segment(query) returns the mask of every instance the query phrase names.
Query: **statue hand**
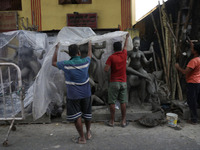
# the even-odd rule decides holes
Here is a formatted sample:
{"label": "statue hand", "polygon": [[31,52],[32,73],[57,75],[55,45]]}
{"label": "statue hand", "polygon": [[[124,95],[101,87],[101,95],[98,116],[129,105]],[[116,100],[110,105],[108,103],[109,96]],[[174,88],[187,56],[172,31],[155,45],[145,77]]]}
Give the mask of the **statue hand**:
{"label": "statue hand", "polygon": [[148,77],[147,75],[146,80],[151,81],[152,80],[149,75]]}
{"label": "statue hand", "polygon": [[98,85],[98,83],[94,82],[93,86],[95,90],[95,92],[99,91],[100,89]]}
{"label": "statue hand", "polygon": [[141,76],[147,80],[147,81],[151,81],[152,80],[150,76],[147,74]]}
{"label": "statue hand", "polygon": [[153,61],[152,57],[148,60],[151,62]]}
{"label": "statue hand", "polygon": [[176,69],[180,68],[180,67],[178,63],[176,63],[175,66]]}

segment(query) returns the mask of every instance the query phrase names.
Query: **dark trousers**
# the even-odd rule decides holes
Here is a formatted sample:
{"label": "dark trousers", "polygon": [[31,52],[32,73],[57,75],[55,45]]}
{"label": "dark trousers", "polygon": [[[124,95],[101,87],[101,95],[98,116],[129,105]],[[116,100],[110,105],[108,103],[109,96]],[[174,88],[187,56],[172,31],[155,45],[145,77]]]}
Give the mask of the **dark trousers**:
{"label": "dark trousers", "polygon": [[195,123],[197,122],[198,118],[197,109],[200,97],[200,83],[187,83],[187,102],[190,109],[191,115],[191,121]]}

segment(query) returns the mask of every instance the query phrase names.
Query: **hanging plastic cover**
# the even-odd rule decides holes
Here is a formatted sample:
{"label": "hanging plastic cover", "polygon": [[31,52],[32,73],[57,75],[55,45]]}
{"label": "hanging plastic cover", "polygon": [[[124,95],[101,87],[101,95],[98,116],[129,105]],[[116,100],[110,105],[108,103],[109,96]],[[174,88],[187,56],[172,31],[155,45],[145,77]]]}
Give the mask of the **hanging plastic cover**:
{"label": "hanging plastic cover", "polygon": [[[42,62],[46,52],[48,49],[47,35],[45,33],[41,33],[30,31],[19,30],[15,31],[7,32],[0,33],[0,61],[3,62],[11,62],[17,64],[20,68],[22,75],[22,82],[25,92],[26,96],[26,100],[24,103],[25,107],[29,105],[32,101],[27,97],[30,97],[29,89],[32,89],[32,85],[41,67]],[[19,105],[20,107],[19,101],[16,100],[19,99],[18,95],[15,93],[17,89],[16,84],[17,86],[17,80],[16,74],[14,69],[11,69],[11,77],[12,81],[11,86],[13,91],[12,95],[16,101],[14,101],[15,111],[16,109],[15,114],[11,115],[15,115],[21,111]],[[4,67],[3,69],[3,80],[4,84],[8,84],[8,77],[7,72],[8,72]],[[10,105],[10,99],[6,99],[6,105]],[[0,98],[0,105],[1,103],[1,96]]]}
{"label": "hanging plastic cover", "polygon": [[[98,83],[100,88],[106,88],[106,83],[103,87],[104,82],[108,82],[107,78],[106,78],[104,73],[103,68],[108,57],[110,55],[113,53],[113,42],[120,41],[124,43],[127,32],[119,31],[109,33],[102,35],[96,35],[91,28],[85,27],[64,27],[58,34],[56,41],[53,46],[48,52],[45,58],[41,69],[40,70],[34,83],[32,91],[31,90],[32,96],[28,98],[33,100],[33,118],[36,119],[40,118],[47,110],[49,104],[53,102],[58,105],[62,105],[65,95],[66,97],[65,81],[63,72],[52,65],[52,58],[57,44],[59,41],[59,48],[57,61],[65,60],[69,60],[70,58],[68,54],[64,52],[68,50],[68,46],[72,44],[82,45],[86,43],[91,39],[92,45],[101,45],[104,41],[105,46],[101,48],[104,52],[101,57],[101,59],[97,58],[93,55],[93,59],[94,58],[98,64],[97,72],[99,72],[98,79],[97,77]],[[130,37],[128,41],[128,49],[131,50],[132,48],[132,41]],[[96,50],[95,48],[93,52]]]}

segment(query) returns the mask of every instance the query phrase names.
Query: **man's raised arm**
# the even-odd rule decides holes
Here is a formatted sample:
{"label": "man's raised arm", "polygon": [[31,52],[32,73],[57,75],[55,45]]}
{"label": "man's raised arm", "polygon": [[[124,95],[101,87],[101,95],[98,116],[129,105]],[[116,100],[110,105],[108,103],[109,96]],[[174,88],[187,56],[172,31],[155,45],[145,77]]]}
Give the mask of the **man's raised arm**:
{"label": "man's raised arm", "polygon": [[124,45],[123,49],[126,49],[127,51],[127,45],[128,41],[129,33],[127,33]]}
{"label": "man's raised arm", "polygon": [[91,41],[89,41],[88,44],[88,55],[91,59],[92,55],[92,48]]}
{"label": "man's raised arm", "polygon": [[59,46],[59,42],[55,47],[54,55],[53,56],[52,61],[52,65],[56,67],[57,67],[56,62],[57,64],[57,53],[59,48],[58,44]]}

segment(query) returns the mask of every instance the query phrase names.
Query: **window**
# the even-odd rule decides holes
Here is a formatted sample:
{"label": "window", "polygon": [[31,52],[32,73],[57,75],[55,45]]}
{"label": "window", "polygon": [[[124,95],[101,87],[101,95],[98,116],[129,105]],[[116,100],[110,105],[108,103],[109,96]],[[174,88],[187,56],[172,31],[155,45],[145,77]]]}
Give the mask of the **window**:
{"label": "window", "polygon": [[22,10],[21,0],[0,0],[0,11],[17,10]]}
{"label": "window", "polygon": [[66,4],[91,4],[92,2],[92,0],[59,0],[59,4],[61,5]]}

